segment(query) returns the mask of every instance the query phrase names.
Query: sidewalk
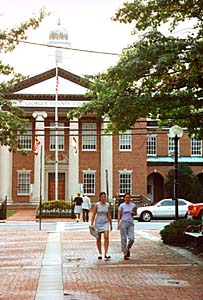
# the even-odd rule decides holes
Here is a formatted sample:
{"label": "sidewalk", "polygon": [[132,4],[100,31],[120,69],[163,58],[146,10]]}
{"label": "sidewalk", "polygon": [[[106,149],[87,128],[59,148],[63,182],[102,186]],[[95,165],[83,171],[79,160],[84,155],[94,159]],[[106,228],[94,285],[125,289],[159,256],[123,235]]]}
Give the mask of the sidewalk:
{"label": "sidewalk", "polygon": [[120,248],[120,240],[119,231],[111,231],[109,252],[112,257],[111,261],[97,260],[97,254],[95,240],[88,232],[32,231],[0,231],[0,300],[85,300],[116,300],[120,299],[125,300],[129,299],[144,300],[192,300],[203,300],[203,261],[189,255],[183,251],[179,253],[180,249],[166,246],[160,240],[158,232],[154,230],[142,231],[135,231],[136,238],[129,261],[124,261]]}
{"label": "sidewalk", "polygon": [[[36,219],[36,210],[34,209],[23,209],[21,210],[17,210],[15,214],[8,218],[7,217],[7,221],[38,221],[38,219]],[[48,221],[49,222],[71,222],[75,219],[63,218],[42,218],[43,223],[44,222]],[[89,219],[91,219],[92,211],[90,211],[89,215]]]}

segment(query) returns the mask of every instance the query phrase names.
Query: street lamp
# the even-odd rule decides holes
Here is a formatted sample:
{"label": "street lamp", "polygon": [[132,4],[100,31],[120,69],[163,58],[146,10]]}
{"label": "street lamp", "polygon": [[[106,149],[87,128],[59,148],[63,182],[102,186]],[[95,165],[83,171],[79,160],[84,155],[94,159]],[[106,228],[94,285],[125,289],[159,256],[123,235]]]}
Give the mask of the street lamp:
{"label": "street lamp", "polygon": [[174,191],[175,209],[175,219],[178,220],[178,140],[182,137],[183,133],[183,129],[180,126],[176,125],[174,126],[172,126],[169,131],[169,136],[174,139],[175,153],[174,169],[175,167],[174,174]]}

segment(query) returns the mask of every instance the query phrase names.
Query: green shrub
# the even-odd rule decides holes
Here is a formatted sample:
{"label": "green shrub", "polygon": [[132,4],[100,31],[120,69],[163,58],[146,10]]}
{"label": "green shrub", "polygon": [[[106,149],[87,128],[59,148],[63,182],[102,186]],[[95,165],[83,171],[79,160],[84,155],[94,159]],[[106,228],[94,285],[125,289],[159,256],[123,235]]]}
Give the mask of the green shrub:
{"label": "green shrub", "polygon": [[199,223],[199,221],[198,220],[188,219],[184,219],[176,221],[175,221],[166,226],[160,231],[161,239],[162,239],[164,243],[171,245],[185,245],[186,241],[186,239],[184,233],[189,225],[198,225]]}
{"label": "green shrub", "polygon": [[[49,201],[43,201],[41,205],[41,216],[44,217],[69,217],[74,218],[73,206],[72,201],[56,200],[53,200]],[[39,204],[36,209],[36,217],[39,217],[40,213],[40,204]]]}

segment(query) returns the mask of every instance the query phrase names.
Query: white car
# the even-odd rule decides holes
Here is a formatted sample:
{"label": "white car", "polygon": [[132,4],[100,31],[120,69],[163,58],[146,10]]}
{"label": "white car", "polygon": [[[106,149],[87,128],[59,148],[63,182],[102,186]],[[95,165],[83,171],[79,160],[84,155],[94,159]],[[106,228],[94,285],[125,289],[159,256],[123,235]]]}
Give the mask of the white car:
{"label": "white car", "polygon": [[[139,221],[149,222],[153,219],[174,219],[175,217],[175,200],[171,199],[162,199],[154,205],[152,206],[138,207],[137,210],[137,215],[133,218],[138,220]],[[178,202],[178,216],[179,218],[183,218],[187,217],[187,214],[188,206],[192,204],[192,203],[188,201],[183,199],[179,199]]]}

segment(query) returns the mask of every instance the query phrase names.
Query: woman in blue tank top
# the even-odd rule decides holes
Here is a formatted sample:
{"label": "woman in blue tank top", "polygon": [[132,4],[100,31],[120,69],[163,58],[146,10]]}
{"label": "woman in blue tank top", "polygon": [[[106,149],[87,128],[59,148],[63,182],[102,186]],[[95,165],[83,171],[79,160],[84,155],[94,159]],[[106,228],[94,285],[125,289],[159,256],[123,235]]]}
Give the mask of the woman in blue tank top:
{"label": "woman in blue tank top", "polygon": [[105,260],[110,260],[110,255],[108,254],[109,240],[109,229],[112,230],[112,222],[111,215],[110,206],[108,202],[106,202],[106,194],[105,192],[101,192],[99,196],[99,200],[95,205],[93,211],[93,213],[91,223],[91,227],[96,229],[98,232],[98,237],[96,241],[96,243],[98,251],[98,259],[102,259],[102,251],[101,238],[102,232],[104,235],[104,256]]}

